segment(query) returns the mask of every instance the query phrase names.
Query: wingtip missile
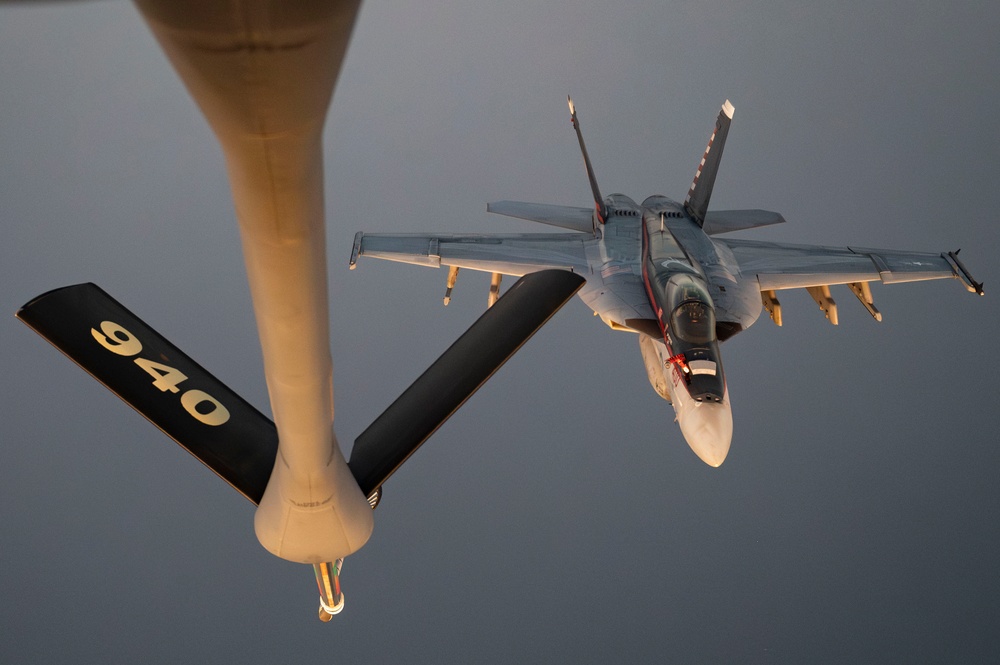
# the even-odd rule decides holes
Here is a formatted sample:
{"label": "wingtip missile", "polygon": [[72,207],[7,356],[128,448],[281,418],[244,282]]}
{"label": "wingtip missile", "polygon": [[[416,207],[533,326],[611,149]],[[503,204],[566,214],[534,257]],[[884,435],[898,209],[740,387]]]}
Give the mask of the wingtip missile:
{"label": "wingtip missile", "polygon": [[572,117],[575,119],[576,114],[575,107],[574,103],[570,95],[567,96],[568,106]]}
{"label": "wingtip missile", "polygon": [[364,234],[363,232],[357,232],[353,242],[349,266],[352,271],[356,268],[357,262],[359,256]]}
{"label": "wingtip missile", "polygon": [[979,282],[975,281],[971,274],[958,257],[960,249],[953,252],[948,252],[942,255],[948,260],[952,267],[952,270],[956,277],[960,278],[968,290],[981,296],[985,295],[983,288],[983,282]]}

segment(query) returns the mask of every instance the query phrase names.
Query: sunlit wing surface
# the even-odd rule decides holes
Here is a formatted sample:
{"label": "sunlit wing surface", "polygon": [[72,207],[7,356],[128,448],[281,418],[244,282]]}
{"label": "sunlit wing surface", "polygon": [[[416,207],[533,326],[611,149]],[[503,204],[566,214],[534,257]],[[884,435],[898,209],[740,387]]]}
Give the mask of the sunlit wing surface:
{"label": "sunlit wing surface", "polygon": [[[761,290],[775,290],[872,281],[880,281],[886,284],[961,277],[961,272],[947,254],[864,248],[815,246],[743,240],[726,239],[715,241],[724,244],[731,249],[744,275],[756,275]],[[972,291],[971,284],[963,280]]]}
{"label": "sunlit wing surface", "polygon": [[358,233],[355,238],[351,261],[353,268],[359,255],[431,267],[450,266],[517,276],[547,268],[558,268],[589,272],[584,242],[589,237],[581,234],[516,234],[478,235],[372,234]]}

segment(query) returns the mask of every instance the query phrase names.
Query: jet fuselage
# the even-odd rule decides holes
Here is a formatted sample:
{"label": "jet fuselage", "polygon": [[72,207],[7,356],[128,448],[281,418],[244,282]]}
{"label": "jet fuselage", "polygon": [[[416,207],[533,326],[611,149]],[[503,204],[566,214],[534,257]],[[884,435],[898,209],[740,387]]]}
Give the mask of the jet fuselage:
{"label": "jet fuselage", "polygon": [[[605,199],[608,217],[586,249],[593,270],[579,296],[613,329],[634,331],[650,338],[641,345],[651,384],[674,407],[682,433],[694,452],[705,462],[716,467],[726,458],[732,437],[732,419],[719,342],[748,327],[758,318],[761,308],[759,290],[752,281],[741,279],[739,268],[727,248],[718,246],[689,216],[682,205],[666,197],[652,196],[639,205],[623,194],[614,194]],[[629,289],[615,289],[619,276],[625,279],[641,275],[649,307],[657,319],[634,319],[635,304],[627,301],[635,292]]]}

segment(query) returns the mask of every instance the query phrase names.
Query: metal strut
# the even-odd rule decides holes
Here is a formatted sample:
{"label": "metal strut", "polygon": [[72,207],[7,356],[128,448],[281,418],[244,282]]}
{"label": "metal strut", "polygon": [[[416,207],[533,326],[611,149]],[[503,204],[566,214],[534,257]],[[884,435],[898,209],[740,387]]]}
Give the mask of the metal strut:
{"label": "metal strut", "polygon": [[874,305],[870,287],[868,282],[857,282],[848,284],[849,287],[869,313],[871,314],[876,321],[882,322],[882,314]]}
{"label": "metal strut", "polygon": [[491,273],[491,284],[488,299],[488,308],[490,308],[496,303],[499,298],[499,291],[502,277],[502,273]]}
{"label": "metal strut", "polygon": [[781,305],[777,298],[774,290],[767,290],[761,292],[762,303],[766,311],[769,313],[770,317],[778,327],[782,327],[782,316]]}
{"label": "metal strut", "polygon": [[838,315],[836,302],[832,299],[829,286],[823,285],[824,286],[808,287],[806,289],[809,294],[819,306],[831,324],[838,325]]}
{"label": "metal strut", "polygon": [[456,283],[459,270],[459,266],[450,266],[446,283],[446,292],[443,301],[445,307],[450,303],[452,291]]}

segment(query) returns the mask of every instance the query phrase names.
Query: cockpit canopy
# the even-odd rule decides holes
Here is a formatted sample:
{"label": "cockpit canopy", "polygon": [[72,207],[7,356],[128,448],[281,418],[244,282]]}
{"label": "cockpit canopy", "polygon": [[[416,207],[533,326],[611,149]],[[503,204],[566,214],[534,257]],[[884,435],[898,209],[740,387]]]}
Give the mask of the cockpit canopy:
{"label": "cockpit canopy", "polygon": [[669,322],[669,328],[681,341],[696,345],[703,345],[712,342],[715,338],[715,321],[714,310],[701,301],[689,300],[682,303],[673,310]]}
{"label": "cockpit canopy", "polygon": [[675,273],[668,279],[666,291],[667,307],[670,312],[669,327],[675,337],[690,344],[701,345],[708,344],[716,339],[714,305],[705,283],[695,275],[684,273]]}
{"label": "cockpit canopy", "polygon": [[699,277],[686,273],[675,273],[669,277],[666,287],[666,304],[670,313],[667,328],[671,352],[683,358],[682,368],[687,382],[687,388],[692,397],[698,401],[721,401],[725,393],[725,385],[716,333],[714,306],[706,285]]}

